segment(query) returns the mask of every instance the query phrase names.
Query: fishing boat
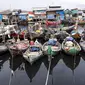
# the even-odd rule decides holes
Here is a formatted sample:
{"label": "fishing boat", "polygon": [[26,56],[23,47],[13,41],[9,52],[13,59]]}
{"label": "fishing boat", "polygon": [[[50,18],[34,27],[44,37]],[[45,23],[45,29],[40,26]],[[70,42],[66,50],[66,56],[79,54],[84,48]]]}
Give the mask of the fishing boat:
{"label": "fishing boat", "polygon": [[83,50],[85,51],[85,41],[80,41],[80,45]]}
{"label": "fishing boat", "polygon": [[72,37],[76,39],[74,40],[80,40],[81,38],[81,37],[77,30],[73,30],[71,33]]}
{"label": "fishing boat", "polygon": [[75,25],[71,25],[73,26],[62,27],[58,28],[62,31],[65,31],[69,33],[74,29]]}
{"label": "fishing boat", "polygon": [[85,25],[85,20],[82,20],[81,22],[80,20],[78,24],[81,25]]}
{"label": "fishing boat", "polygon": [[29,47],[25,52],[23,55],[23,56],[31,65],[37,60],[41,57],[42,57],[43,54],[42,49],[42,45],[36,40],[33,45],[32,40],[30,46]]}
{"label": "fishing boat", "polygon": [[62,43],[64,39],[68,36],[70,36],[70,34],[65,31],[60,31],[54,34],[54,36]]}
{"label": "fishing boat", "polygon": [[81,50],[81,48],[79,44],[71,37],[67,37],[66,40],[65,38],[62,44],[62,48],[65,53],[71,55],[76,56]]}
{"label": "fishing boat", "polygon": [[11,33],[14,32],[16,33],[17,29],[18,31],[18,26],[16,25],[9,25],[5,26],[1,26],[3,27],[0,29],[0,36],[3,36],[4,35],[9,38],[11,37]]}
{"label": "fishing boat", "polygon": [[80,33],[78,31],[78,22],[79,22],[77,18],[76,23],[74,29],[71,33],[72,37],[76,39],[74,40],[80,40],[81,38]]}
{"label": "fishing boat", "polygon": [[0,55],[1,55],[8,51],[7,47],[4,43],[0,43]]}
{"label": "fishing boat", "polygon": [[7,42],[7,46],[10,52],[13,56],[19,55],[23,55],[22,54],[29,46],[29,41],[28,40],[24,40],[20,41],[20,38],[19,40],[18,38],[16,43],[15,39],[11,39],[13,40],[8,40]]}
{"label": "fishing boat", "polygon": [[58,25],[62,22],[52,21],[46,21],[46,25],[48,26],[53,25]]}
{"label": "fishing boat", "polygon": [[50,51],[51,48],[51,55],[56,55],[60,50],[61,52],[61,44],[54,38],[51,39],[51,38],[46,42],[44,43],[42,49],[45,55],[49,55]]}
{"label": "fishing boat", "polygon": [[30,39],[39,38],[37,37],[42,37],[43,35],[43,31],[44,33],[43,29],[40,24],[37,23],[31,27],[29,27],[28,31]]}
{"label": "fishing boat", "polygon": [[85,50],[85,29],[82,33],[80,43],[80,45],[84,52]]}

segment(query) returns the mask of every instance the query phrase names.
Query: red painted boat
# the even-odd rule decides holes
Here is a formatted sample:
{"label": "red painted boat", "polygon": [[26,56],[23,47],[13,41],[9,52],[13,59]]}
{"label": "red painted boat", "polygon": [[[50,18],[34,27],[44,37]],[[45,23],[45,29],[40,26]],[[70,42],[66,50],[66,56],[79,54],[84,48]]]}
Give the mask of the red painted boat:
{"label": "red painted boat", "polygon": [[52,25],[57,25],[61,24],[61,21],[46,21],[46,24],[47,26]]}

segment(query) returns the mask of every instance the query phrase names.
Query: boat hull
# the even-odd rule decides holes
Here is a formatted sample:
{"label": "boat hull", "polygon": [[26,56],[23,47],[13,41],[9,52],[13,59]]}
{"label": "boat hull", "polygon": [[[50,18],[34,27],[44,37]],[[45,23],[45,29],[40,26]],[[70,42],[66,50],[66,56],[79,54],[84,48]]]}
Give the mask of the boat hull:
{"label": "boat hull", "polygon": [[69,55],[76,56],[81,50],[81,48],[78,43],[74,40],[73,41],[74,46],[72,46],[70,47],[65,45],[65,43],[68,41],[65,39],[62,44],[62,48],[65,53]]}
{"label": "boat hull", "polygon": [[40,53],[36,53],[35,55],[28,54],[30,55],[23,54],[23,57],[32,65],[36,60],[40,59],[43,55],[43,53],[42,52],[38,52]]}
{"label": "boat hull", "polygon": [[0,45],[0,55],[1,55],[8,51],[7,47],[4,45]]}
{"label": "boat hull", "polygon": [[81,42],[80,41],[80,45],[84,52],[85,52],[85,41]]}
{"label": "boat hull", "polygon": [[[44,43],[43,48],[42,49],[44,53],[44,55],[50,55],[51,54],[53,56],[57,55],[61,51],[61,44],[59,42],[57,42],[58,43],[58,46],[52,46],[47,44],[48,42]],[[51,49],[53,49],[51,50],[51,53],[50,52],[48,52],[48,47],[51,46]],[[47,46],[45,46],[47,44]],[[50,53],[50,54],[49,53]]]}
{"label": "boat hull", "polygon": [[75,56],[80,52],[74,48],[69,50],[67,51],[68,50],[64,50],[64,51],[66,54]]}

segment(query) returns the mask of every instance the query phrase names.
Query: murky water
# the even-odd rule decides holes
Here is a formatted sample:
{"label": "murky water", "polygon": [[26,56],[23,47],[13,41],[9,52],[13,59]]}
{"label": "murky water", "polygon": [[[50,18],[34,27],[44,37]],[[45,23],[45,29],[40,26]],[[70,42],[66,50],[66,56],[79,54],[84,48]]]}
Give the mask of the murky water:
{"label": "murky water", "polygon": [[[45,56],[39,60],[35,62],[32,66],[27,62],[24,60],[22,56],[17,56],[12,59],[10,54],[8,53],[2,56],[0,56],[0,79],[1,85],[45,85],[45,83],[48,67],[48,61],[47,56]],[[85,55],[84,55],[85,53],[81,54],[77,56],[69,56],[62,53],[59,54],[52,59],[51,67],[50,70],[50,74],[49,78],[48,85],[85,85]],[[14,72],[12,76],[11,70],[15,71]]]}
{"label": "murky water", "polygon": [[[46,78],[47,74],[48,66],[49,66],[47,56],[42,57],[41,59],[36,61],[32,66],[26,61],[24,60],[22,56],[17,56],[13,58],[12,59],[10,53],[7,53],[1,56],[0,57],[0,85],[45,85]],[[80,53],[78,56],[71,56],[65,55],[65,54],[61,52],[62,53],[60,53],[53,58],[52,61],[50,70],[50,74],[48,82],[48,85],[85,85],[85,52]],[[79,30],[80,31],[82,28],[79,29]],[[12,75],[12,71],[14,72]]]}

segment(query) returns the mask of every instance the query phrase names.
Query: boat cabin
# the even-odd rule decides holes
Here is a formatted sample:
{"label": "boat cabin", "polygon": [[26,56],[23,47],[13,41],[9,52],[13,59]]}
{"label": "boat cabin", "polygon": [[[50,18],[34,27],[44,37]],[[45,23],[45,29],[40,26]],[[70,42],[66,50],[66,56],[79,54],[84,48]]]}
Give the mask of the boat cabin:
{"label": "boat cabin", "polygon": [[44,22],[46,19],[46,12],[47,8],[45,7],[34,7],[33,10],[35,16],[34,21],[37,22],[37,21]]}
{"label": "boat cabin", "polygon": [[47,8],[47,14],[46,12],[47,17],[47,21],[48,20],[54,21],[58,19],[59,16],[60,18],[60,20],[64,20],[64,10],[60,7],[62,6],[49,6],[48,10]]}

